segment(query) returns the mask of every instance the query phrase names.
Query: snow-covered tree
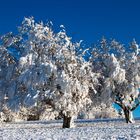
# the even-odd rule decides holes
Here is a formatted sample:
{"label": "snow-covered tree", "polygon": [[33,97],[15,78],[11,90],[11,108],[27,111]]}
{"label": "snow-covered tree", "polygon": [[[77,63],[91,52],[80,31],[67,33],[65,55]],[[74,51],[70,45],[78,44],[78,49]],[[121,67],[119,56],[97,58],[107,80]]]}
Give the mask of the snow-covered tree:
{"label": "snow-covered tree", "polygon": [[17,81],[17,89],[15,93],[15,97],[18,98],[19,105],[28,107],[33,106],[41,106],[42,102],[46,102],[46,103],[51,105],[54,109],[58,110],[61,114],[64,120],[63,127],[71,127],[71,121],[72,117],[76,115],[81,109],[87,106],[91,103],[90,95],[89,94],[89,90],[95,90],[92,84],[96,82],[96,74],[92,73],[91,64],[83,59],[82,54],[80,55],[78,51],[80,50],[80,43],[72,43],[71,38],[68,37],[64,28],[62,28],[60,32],[54,33],[49,25],[45,25],[41,22],[36,24],[33,18],[26,18],[23,22],[21,27],[19,27],[19,35],[22,39],[20,46],[21,53],[21,57],[19,58],[18,67],[19,76]]}
{"label": "snow-covered tree", "polygon": [[135,41],[135,39],[131,44],[130,49],[131,49],[129,53],[126,52],[124,64],[123,62],[123,68],[125,71],[125,79],[124,81],[120,83],[121,82],[116,82],[114,83],[115,87],[116,87],[114,91],[116,98],[115,103],[116,103],[124,110],[124,114],[126,119],[127,124],[129,121],[130,123],[135,121],[133,121],[133,116],[132,111],[136,109],[139,106],[140,102],[140,67],[139,47]]}
{"label": "snow-covered tree", "polygon": [[[72,118],[78,114],[82,109],[86,111],[100,107],[104,105],[104,109],[111,108],[112,103],[116,103],[123,109],[126,122],[132,122],[132,111],[136,109],[140,102],[139,100],[140,92],[140,61],[139,46],[135,40],[131,43],[130,47],[126,47],[114,40],[108,42],[104,37],[100,43],[89,49],[81,46],[81,42],[77,43],[73,43],[71,38],[67,36],[64,26],[61,26],[61,30],[57,33],[53,32],[51,25],[51,22],[45,25],[41,22],[36,24],[33,18],[25,18],[20,27],[18,35],[14,35],[11,33],[5,35],[1,38],[0,45],[0,95],[1,93],[0,102],[1,108],[4,107],[16,110],[21,109],[32,112],[27,114],[40,114],[44,111],[46,103],[52,110],[57,110],[63,119],[63,127],[71,127]],[[87,59],[88,56],[91,58]],[[92,52],[91,57],[90,52]]]}
{"label": "snow-covered tree", "polygon": [[96,72],[100,72],[101,76],[99,79],[100,85],[96,87],[97,92],[98,92],[97,96],[99,96],[99,99],[102,103],[103,101],[109,104],[113,102],[114,102],[120,106],[123,109],[127,124],[129,122],[133,122],[133,118],[132,111],[136,109],[136,108],[139,104],[139,99],[140,91],[139,93],[140,85],[140,70],[139,72],[140,66],[139,47],[134,40],[133,43],[132,41],[131,47],[125,47],[116,41],[114,40],[107,42],[108,41],[104,38],[103,38],[100,44],[94,47],[93,50],[93,54],[91,58],[91,60],[93,63],[93,71]]}
{"label": "snow-covered tree", "polygon": [[[16,90],[16,79],[18,76],[17,70],[17,66],[16,57],[13,56],[11,52],[11,47],[13,44],[17,44],[16,41],[16,37],[13,37],[12,33],[8,33],[10,34],[7,34],[2,37],[1,38],[1,43],[2,41],[0,48],[0,96],[0,108],[2,112],[3,108],[3,107],[11,103]],[[16,43],[13,43],[14,42]]]}

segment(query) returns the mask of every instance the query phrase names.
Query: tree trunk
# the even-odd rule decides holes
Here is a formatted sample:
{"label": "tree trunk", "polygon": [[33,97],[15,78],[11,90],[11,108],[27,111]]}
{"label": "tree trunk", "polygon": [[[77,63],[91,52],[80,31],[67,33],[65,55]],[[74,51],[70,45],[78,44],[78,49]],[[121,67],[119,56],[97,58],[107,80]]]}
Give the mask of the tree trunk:
{"label": "tree trunk", "polygon": [[133,115],[131,110],[127,107],[123,108],[123,109],[126,121],[126,123],[134,123]]}
{"label": "tree trunk", "polygon": [[69,117],[64,115],[63,118],[63,128],[70,128],[71,126],[72,121],[72,117]]}

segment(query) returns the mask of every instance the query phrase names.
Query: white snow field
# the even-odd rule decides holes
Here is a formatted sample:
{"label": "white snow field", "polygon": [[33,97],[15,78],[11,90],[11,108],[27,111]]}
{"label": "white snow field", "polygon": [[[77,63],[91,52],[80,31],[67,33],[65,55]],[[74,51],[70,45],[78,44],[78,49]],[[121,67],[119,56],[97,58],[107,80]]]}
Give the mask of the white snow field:
{"label": "white snow field", "polygon": [[28,122],[10,123],[0,124],[0,140],[140,140],[140,120],[136,120],[136,124],[127,124],[122,120],[107,120],[103,119],[105,120],[79,120],[75,121],[76,127],[74,128],[67,129],[63,129],[61,128],[62,124],[62,121],[40,121]]}

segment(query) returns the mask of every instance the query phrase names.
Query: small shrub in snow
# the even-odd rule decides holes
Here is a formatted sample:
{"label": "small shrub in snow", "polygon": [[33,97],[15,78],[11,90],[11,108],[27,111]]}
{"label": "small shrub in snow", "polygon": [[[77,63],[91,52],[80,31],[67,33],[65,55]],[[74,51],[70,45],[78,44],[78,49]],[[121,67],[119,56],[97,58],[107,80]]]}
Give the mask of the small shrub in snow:
{"label": "small shrub in snow", "polygon": [[3,122],[12,122],[14,119],[14,113],[9,109],[11,108],[9,108],[5,105],[2,109],[2,111],[0,113],[0,121]]}

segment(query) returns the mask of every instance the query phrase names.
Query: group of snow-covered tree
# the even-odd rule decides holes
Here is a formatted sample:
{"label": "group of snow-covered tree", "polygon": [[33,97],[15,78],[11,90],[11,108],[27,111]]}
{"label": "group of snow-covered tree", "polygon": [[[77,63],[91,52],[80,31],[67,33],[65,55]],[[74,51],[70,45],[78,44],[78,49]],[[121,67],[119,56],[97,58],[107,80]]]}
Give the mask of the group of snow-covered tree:
{"label": "group of snow-covered tree", "polygon": [[110,40],[108,41],[104,38],[98,43],[90,48],[82,47],[81,42],[73,43],[71,38],[67,36],[65,29],[62,25],[59,33],[54,33],[50,24],[36,23],[33,18],[25,18],[18,30],[18,34],[9,33],[1,37],[0,46],[0,106],[1,112],[4,112],[6,107],[11,110],[17,112],[23,108],[36,111],[35,115],[40,114],[43,109],[47,106],[51,107],[52,111],[57,111],[58,117],[63,118],[63,128],[72,126],[71,125],[73,117],[79,116],[81,112],[86,113],[92,112],[96,115],[100,107],[100,112],[105,112],[107,109],[109,113],[115,111],[111,108],[113,103],[119,105],[122,110],[127,122],[134,122],[132,112],[139,106],[140,100],[140,59],[139,46],[135,40],[127,47],[114,40]]}

